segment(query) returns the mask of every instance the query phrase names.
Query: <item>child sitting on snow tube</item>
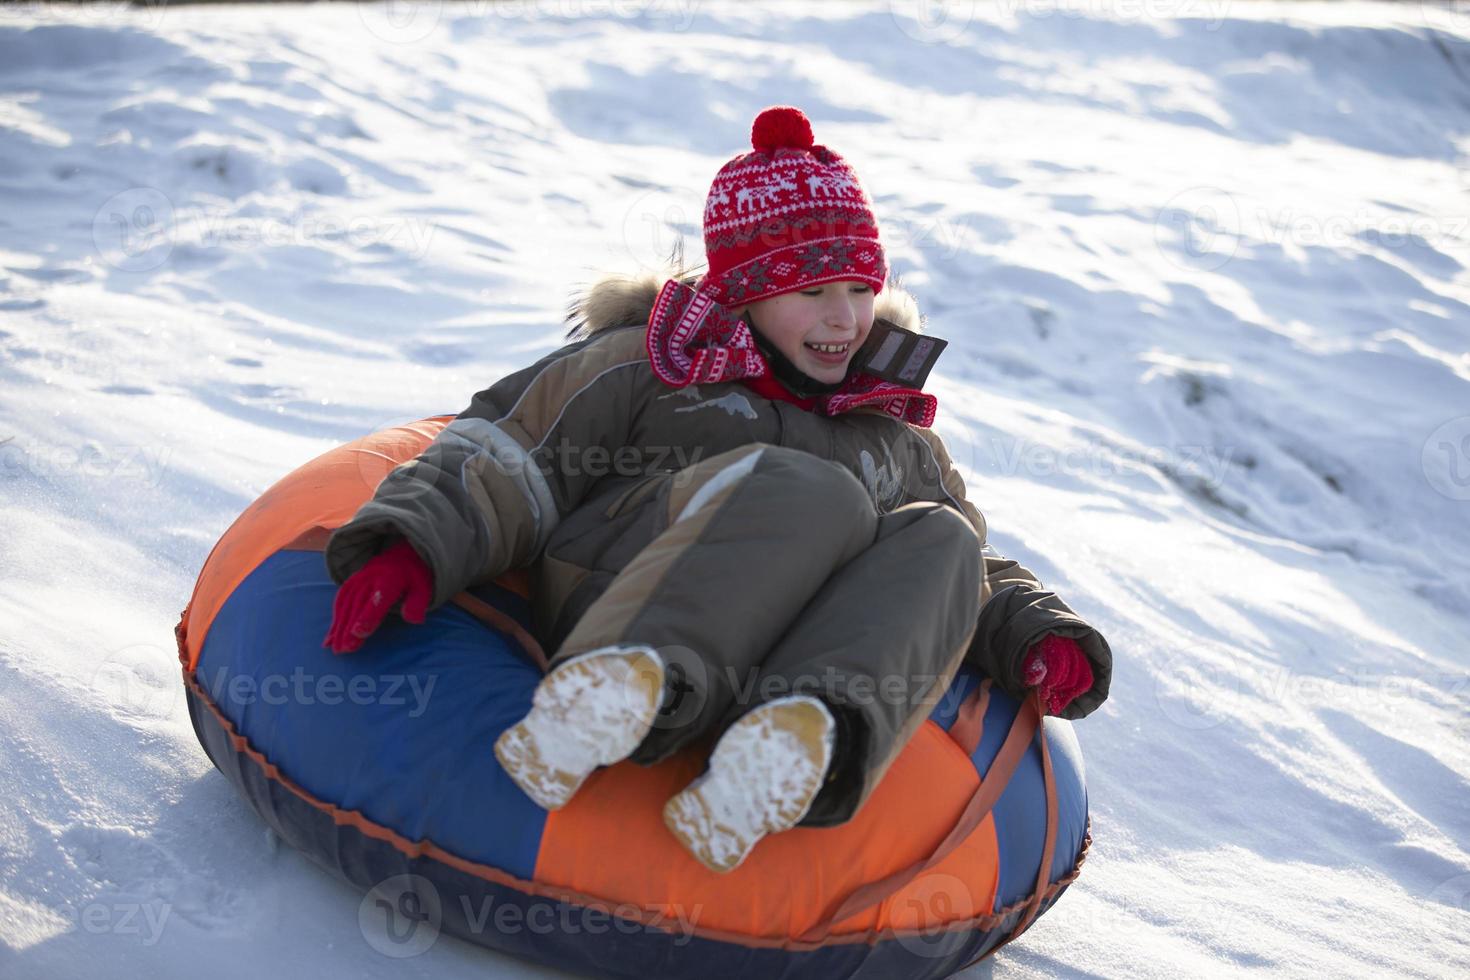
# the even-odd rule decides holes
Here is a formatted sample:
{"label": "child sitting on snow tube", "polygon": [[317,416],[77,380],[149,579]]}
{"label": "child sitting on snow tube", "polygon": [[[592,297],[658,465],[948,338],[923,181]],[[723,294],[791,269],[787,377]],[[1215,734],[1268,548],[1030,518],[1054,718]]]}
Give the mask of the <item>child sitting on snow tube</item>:
{"label": "child sitting on snow tube", "polygon": [[484,390],[416,459],[393,470],[352,520],[332,533],[325,558],[339,588],[325,645],[339,653],[355,651],[394,607],[412,624],[462,590],[518,567],[531,570],[536,630],[552,657],[526,717],[499,737],[494,750],[508,774],[542,808],[559,809],[595,769],[625,759],[652,765],[697,740],[717,737],[705,773],[666,803],[665,824],[701,863],[718,872],[735,868],[763,836],[798,826],[834,826],[852,818],[967,658],[1017,698],[1036,688],[1049,713],[1082,718],[1106,698],[1112,660],[1106,641],[1021,566],[985,545],[986,528],[932,425],[938,403],[921,385],[943,344],[922,336],[915,302],[891,284],[870,199],[843,157],[814,142],[808,120],[794,107],[772,107],[753,122],[752,150],[730,159],[713,180],[703,220],[708,269],[701,277],[680,269],[667,279],[606,279],[589,290],[570,344]]}

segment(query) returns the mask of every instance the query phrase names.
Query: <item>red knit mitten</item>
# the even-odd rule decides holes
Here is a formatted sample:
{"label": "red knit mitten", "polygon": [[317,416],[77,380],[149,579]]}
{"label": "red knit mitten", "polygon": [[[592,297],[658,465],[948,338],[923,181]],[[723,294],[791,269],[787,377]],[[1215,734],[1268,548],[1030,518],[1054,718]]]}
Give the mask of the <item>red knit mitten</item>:
{"label": "red knit mitten", "polygon": [[402,599],[401,614],[404,620],[416,624],[423,624],[432,595],[432,572],[406,539],[401,539],[370,560],[342,584],[335,596],[332,622],[323,644],[337,654],[355,651],[379,626],[393,607]]}
{"label": "red knit mitten", "polygon": [[1048,634],[1030,648],[1023,664],[1023,680],[1027,687],[1039,687],[1048,714],[1057,715],[1075,698],[1087,692],[1094,684],[1090,662],[1081,648],[1074,640],[1055,634]]}

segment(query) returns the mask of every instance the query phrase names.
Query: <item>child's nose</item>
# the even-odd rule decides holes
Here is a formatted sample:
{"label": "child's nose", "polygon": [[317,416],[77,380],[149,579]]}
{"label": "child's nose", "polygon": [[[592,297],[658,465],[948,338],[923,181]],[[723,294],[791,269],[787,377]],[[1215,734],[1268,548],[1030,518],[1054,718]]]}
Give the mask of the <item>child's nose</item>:
{"label": "child's nose", "polygon": [[851,301],[844,296],[839,296],[829,302],[824,313],[824,320],[827,325],[835,329],[848,330],[854,328],[857,322],[856,311]]}

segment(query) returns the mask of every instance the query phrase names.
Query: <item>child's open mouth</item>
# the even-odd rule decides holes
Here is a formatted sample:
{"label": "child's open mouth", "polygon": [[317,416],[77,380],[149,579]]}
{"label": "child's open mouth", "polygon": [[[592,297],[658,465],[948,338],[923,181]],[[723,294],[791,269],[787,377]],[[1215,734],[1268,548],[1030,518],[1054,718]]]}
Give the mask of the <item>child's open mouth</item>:
{"label": "child's open mouth", "polygon": [[851,343],[831,344],[822,344],[804,343],[805,348],[810,351],[815,359],[824,363],[839,364],[845,362]]}

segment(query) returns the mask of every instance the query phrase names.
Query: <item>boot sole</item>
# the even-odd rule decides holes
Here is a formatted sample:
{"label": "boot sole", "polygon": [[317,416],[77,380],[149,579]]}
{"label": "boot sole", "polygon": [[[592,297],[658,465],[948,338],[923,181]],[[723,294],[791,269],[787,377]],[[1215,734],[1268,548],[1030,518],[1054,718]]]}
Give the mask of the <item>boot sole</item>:
{"label": "boot sole", "polygon": [[563,808],[594,769],[626,759],[646,737],[656,716],[663,688],[664,669],[661,658],[649,647],[632,647],[591,651],[559,665],[537,685],[530,713],[498,738],[493,749],[503,769],[531,799],[548,811]]}
{"label": "boot sole", "polygon": [[833,753],[834,721],[824,706],[809,697],[773,702],[752,711],[731,725],[712,752],[708,771],[666,803],[663,820],[670,831],[700,863],[714,872],[725,873],[740,865],[763,836],[792,828],[805,816],[822,785]]}

